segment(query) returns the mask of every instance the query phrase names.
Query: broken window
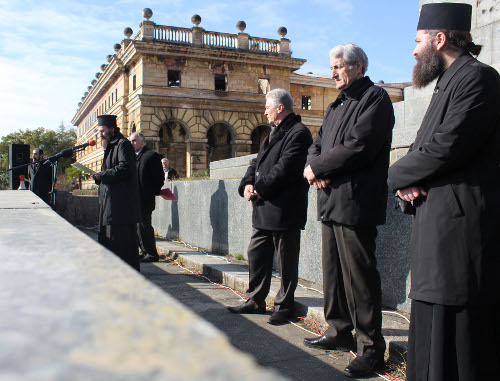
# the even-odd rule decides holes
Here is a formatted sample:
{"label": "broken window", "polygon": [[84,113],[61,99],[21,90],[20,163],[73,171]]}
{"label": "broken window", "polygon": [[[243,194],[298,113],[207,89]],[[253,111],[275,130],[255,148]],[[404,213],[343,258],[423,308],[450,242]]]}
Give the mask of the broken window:
{"label": "broken window", "polygon": [[177,87],[175,88],[181,87],[181,75],[180,70],[168,70],[168,87]]}
{"label": "broken window", "polygon": [[312,109],[311,104],[312,106],[311,97],[312,96],[302,96],[302,109],[305,110],[310,110]]}
{"label": "broken window", "polygon": [[270,90],[270,84],[269,79],[259,79],[258,82],[258,93],[261,94],[267,94]]}
{"label": "broken window", "polygon": [[215,74],[215,90],[224,91],[228,90],[227,89],[227,78],[225,74]]}

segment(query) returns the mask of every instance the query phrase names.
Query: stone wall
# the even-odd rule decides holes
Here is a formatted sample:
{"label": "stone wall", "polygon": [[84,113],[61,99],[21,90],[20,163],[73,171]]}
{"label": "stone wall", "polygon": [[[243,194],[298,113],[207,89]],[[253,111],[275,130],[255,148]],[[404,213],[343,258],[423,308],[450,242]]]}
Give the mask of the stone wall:
{"label": "stone wall", "polygon": [[[240,180],[236,179],[193,181],[181,181],[169,182],[166,186],[170,187],[179,200],[176,202],[166,201],[157,197],[157,207],[153,214],[153,225],[158,234],[171,238],[178,238],[188,243],[219,253],[229,253],[234,256],[241,254],[245,257],[252,230],[251,223],[252,210],[251,204],[238,195],[237,190]],[[378,265],[382,278],[383,302],[385,306],[410,311],[407,296],[409,288],[409,241],[411,226],[411,219],[394,209],[394,200],[391,195],[387,203],[388,219],[387,223],[379,228],[377,255]],[[302,233],[299,278],[322,284],[322,279],[320,223],[316,221],[316,192],[310,189],[309,194],[308,220],[305,231]]]}

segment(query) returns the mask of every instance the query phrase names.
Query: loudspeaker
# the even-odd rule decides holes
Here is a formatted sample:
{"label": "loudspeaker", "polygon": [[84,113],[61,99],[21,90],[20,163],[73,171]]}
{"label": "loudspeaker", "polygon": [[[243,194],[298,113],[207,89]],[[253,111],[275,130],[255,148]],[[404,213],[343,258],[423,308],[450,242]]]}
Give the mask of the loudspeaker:
{"label": "loudspeaker", "polygon": [[[22,165],[30,163],[30,146],[25,144],[9,144],[9,168],[11,168]],[[28,176],[28,165],[26,167],[14,170],[9,171],[9,181],[10,189],[18,189],[20,184],[19,177],[20,175],[24,175],[27,180]]]}

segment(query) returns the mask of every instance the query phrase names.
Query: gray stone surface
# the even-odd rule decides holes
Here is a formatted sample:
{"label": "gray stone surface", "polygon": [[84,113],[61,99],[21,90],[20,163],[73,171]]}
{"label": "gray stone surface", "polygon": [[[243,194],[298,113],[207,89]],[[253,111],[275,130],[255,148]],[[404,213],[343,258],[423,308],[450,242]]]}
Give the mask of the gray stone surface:
{"label": "gray stone surface", "polygon": [[282,378],[276,374],[256,366],[255,362],[232,347],[226,337],[210,324],[201,319],[172,297],[150,283],[110,252],[76,229],[46,206],[32,207],[41,200],[30,192],[14,191],[0,191],[0,254],[0,334],[2,338],[0,349],[0,380],[7,380],[247,380],[274,380]]}
{"label": "gray stone surface", "polygon": [[[252,211],[251,204],[238,195],[237,190],[240,180],[177,181],[170,183],[172,190],[179,200],[173,202],[157,198],[157,206],[153,214],[153,226],[159,235],[168,238],[178,238],[192,245],[217,253],[236,255],[242,254],[245,258],[252,231],[251,222]],[[379,228],[377,255],[384,293],[383,302],[386,306],[408,311],[410,306],[407,299],[409,274],[408,246],[411,220],[394,209],[394,198],[390,196],[388,202],[388,224]],[[308,220],[301,238],[301,251],[299,265],[299,275],[301,279],[322,285],[321,244],[320,224],[316,219],[316,192],[310,189],[309,194]]]}
{"label": "gray stone surface", "polygon": [[251,154],[253,155],[248,155],[230,159],[222,160],[210,163],[210,175],[211,179],[220,179],[241,178],[243,177],[248,167],[251,160],[257,156],[256,154]]}
{"label": "gray stone surface", "polygon": [[99,215],[98,216],[99,210],[98,196],[91,196],[81,195],[75,196],[66,191],[57,191],[56,196],[56,200],[55,211],[75,226],[80,227],[92,228],[97,227]]}

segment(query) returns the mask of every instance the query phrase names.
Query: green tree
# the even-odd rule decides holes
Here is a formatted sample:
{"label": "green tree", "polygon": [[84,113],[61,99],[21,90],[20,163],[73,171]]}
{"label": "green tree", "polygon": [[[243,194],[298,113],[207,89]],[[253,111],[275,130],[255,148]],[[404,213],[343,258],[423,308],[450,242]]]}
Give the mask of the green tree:
{"label": "green tree", "polygon": [[[60,125],[56,131],[40,127],[32,130],[28,129],[15,132],[2,137],[0,144],[0,183],[6,184],[8,181],[8,175],[5,171],[8,167],[8,153],[10,144],[30,144],[30,152],[36,148],[43,148],[45,158],[54,155],[67,148],[74,146],[76,142],[76,129],[73,127],[66,127],[62,121]],[[75,161],[74,158],[65,158],[58,161],[58,173],[62,173]]]}

